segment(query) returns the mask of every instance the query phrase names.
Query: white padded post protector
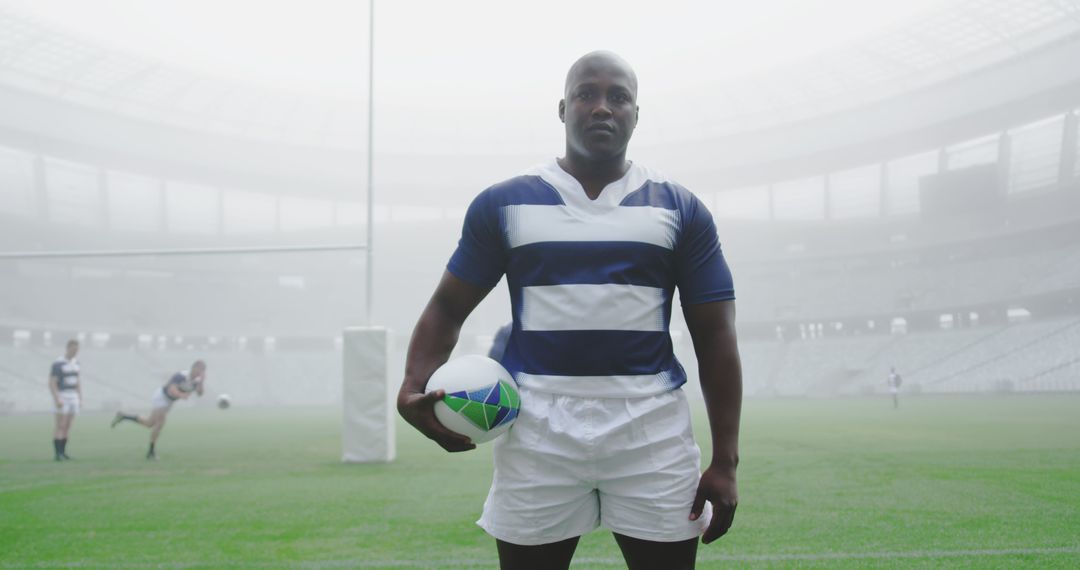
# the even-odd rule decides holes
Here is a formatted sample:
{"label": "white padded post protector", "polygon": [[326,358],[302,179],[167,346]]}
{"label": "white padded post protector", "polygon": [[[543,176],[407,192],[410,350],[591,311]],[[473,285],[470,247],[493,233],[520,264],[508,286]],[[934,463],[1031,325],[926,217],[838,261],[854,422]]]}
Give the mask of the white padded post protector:
{"label": "white padded post protector", "polygon": [[389,334],[384,327],[347,327],[343,333],[343,406],[342,461],[349,463],[376,463],[393,461],[396,455],[396,443],[395,430],[396,414],[393,395],[397,390],[392,389],[388,372]]}

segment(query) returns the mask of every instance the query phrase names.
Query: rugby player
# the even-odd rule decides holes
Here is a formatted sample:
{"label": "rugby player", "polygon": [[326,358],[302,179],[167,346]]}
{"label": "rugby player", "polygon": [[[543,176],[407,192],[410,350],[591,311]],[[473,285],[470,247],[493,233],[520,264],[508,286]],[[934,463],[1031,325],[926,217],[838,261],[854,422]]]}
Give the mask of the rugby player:
{"label": "rugby player", "polygon": [[[434,416],[434,404],[445,395],[440,389],[424,394],[428,379],[450,356],[466,318],[505,275],[511,299],[513,324],[501,362],[520,385],[521,413],[513,428],[495,442],[493,481],[478,524],[496,540],[501,569],[568,569],[580,536],[600,526],[611,529],[630,570],[685,570],[695,566],[698,539],[708,544],[729,531],[737,504],[736,479],[742,380],[735,331],[734,288],[710,212],[691,192],[655,171],[626,160],[627,145],[639,119],[637,76],[626,61],[611,52],[592,52],[575,61],[567,75],[557,117],[565,124],[565,154],[485,190],[468,207],[459,244],[413,332],[397,409],[410,424],[450,452],[474,449],[470,439],[445,429]],[[702,474],[683,385],[688,377],[673,353],[669,325],[675,289],[695,348],[712,436],[711,462]]]}
{"label": "rugby player", "polygon": [[82,396],[80,377],[80,366],[76,358],[79,348],[79,342],[73,339],[68,341],[64,355],[56,359],[51,366],[48,383],[55,405],[54,449],[56,461],[71,460],[66,451],[70,428],[74,418],[80,411]]}
{"label": "rugby player", "polygon": [[146,458],[151,461],[156,459],[155,445],[164,426],[169,412],[176,401],[189,398],[193,392],[199,396],[203,395],[207,367],[204,361],[196,360],[188,371],[180,371],[174,374],[165,385],[156,390],[151,399],[151,412],[149,416],[139,416],[118,411],[111,423],[111,428],[124,421],[131,421],[150,429],[150,442]]}

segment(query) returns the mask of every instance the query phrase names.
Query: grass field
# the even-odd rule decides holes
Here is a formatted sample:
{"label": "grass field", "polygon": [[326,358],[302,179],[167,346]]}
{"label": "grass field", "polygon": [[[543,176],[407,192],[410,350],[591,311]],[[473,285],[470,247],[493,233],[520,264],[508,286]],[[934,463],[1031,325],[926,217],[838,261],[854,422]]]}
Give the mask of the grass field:
{"label": "grass field", "polygon": [[[344,465],[339,462],[339,410],[232,410],[178,409],[172,414],[159,445],[160,462],[144,461],[147,431],[130,423],[109,430],[107,414],[85,413],[76,419],[68,450],[76,460],[58,464],[51,460],[51,416],[0,416],[0,568],[497,568],[493,542],[475,524],[490,478],[490,448],[449,456],[404,426],[398,427],[399,459],[390,465]],[[699,568],[736,567],[864,568],[869,567],[1080,568],[1080,396],[909,397],[896,412],[886,400],[798,401],[749,401],[744,408],[739,510],[731,533],[716,544],[701,548]],[[624,568],[610,533],[595,532],[582,539],[573,568]],[[705,432],[702,413],[696,409],[699,440]]]}

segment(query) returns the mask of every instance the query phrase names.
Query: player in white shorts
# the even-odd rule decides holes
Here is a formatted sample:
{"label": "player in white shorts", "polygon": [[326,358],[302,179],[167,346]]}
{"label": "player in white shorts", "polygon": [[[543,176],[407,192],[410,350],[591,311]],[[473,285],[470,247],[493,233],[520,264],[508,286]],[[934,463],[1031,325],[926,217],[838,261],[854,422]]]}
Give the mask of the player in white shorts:
{"label": "player in white shorts", "polygon": [[114,427],[125,420],[134,422],[150,429],[150,441],[147,457],[148,461],[156,459],[156,442],[165,424],[168,413],[177,400],[189,398],[192,393],[202,396],[204,392],[204,385],[206,374],[206,365],[204,361],[198,359],[192,365],[189,371],[180,371],[174,374],[166,384],[154,392],[151,401],[152,411],[148,417],[129,414],[118,411],[110,425]]}
{"label": "player in white shorts", "polygon": [[79,349],[79,342],[73,339],[67,342],[64,356],[59,358],[51,365],[48,383],[55,405],[54,449],[56,461],[69,460],[66,450],[70,428],[74,418],[80,411],[82,396],[80,377],[80,365],[75,358]]}
{"label": "player in white shorts", "polygon": [[[501,569],[568,569],[580,536],[600,526],[611,529],[630,569],[680,570],[694,567],[699,535],[706,544],[724,534],[731,525],[737,502],[735,477],[741,400],[741,374],[734,325],[734,289],[710,213],[692,193],[656,172],[626,161],[626,148],[638,118],[636,75],[626,62],[610,52],[593,52],[579,59],[569,71],[558,111],[566,132],[566,154],[483,191],[469,206],[457,250],[414,330],[398,401],[399,412],[409,423],[450,452],[474,449],[472,442],[440,425],[432,412],[443,391],[423,392],[431,373],[448,360],[466,318],[505,274],[513,313],[513,325],[501,362],[521,386],[521,412],[515,425],[495,443],[493,482],[478,525],[496,539]],[[712,461],[703,474],[682,386],[688,378],[673,353],[668,327],[676,288],[696,351],[712,436]]]}
{"label": "player in white shorts", "polygon": [[902,378],[894,366],[892,366],[886,380],[887,387],[892,398],[894,409],[898,409],[899,401],[899,390],[902,383]]}

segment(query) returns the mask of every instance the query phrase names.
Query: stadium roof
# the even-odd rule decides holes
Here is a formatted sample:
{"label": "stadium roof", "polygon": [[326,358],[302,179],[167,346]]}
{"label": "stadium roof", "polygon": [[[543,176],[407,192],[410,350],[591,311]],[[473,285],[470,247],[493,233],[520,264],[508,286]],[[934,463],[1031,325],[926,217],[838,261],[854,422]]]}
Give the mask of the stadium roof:
{"label": "stadium roof", "polygon": [[[1080,35],[1080,0],[961,0],[853,46],[837,49],[801,62],[712,83],[698,97],[720,100],[704,109],[705,116],[674,117],[658,138],[666,140],[697,139],[750,131],[838,111],[944,81]],[[23,15],[0,9],[0,83],[34,93],[158,123],[233,136],[333,148],[359,148],[363,146],[367,102],[263,87],[214,76],[117,49],[110,48]]]}
{"label": "stadium roof", "polygon": [[259,86],[200,73],[123,51],[102,46],[60,31],[52,26],[0,9],[0,82],[42,95],[164,124],[250,138],[288,141],[335,147],[356,147],[363,141],[366,108],[355,101],[339,100]]}
{"label": "stadium roof", "polygon": [[1080,37],[1080,0],[964,0],[918,21],[894,28],[861,44],[834,51],[794,65],[723,83],[719,91],[726,104],[719,106],[723,113],[711,119],[708,134],[726,134],[789,122],[839,110],[892,96],[944,81],[1039,49],[1056,42]]}

